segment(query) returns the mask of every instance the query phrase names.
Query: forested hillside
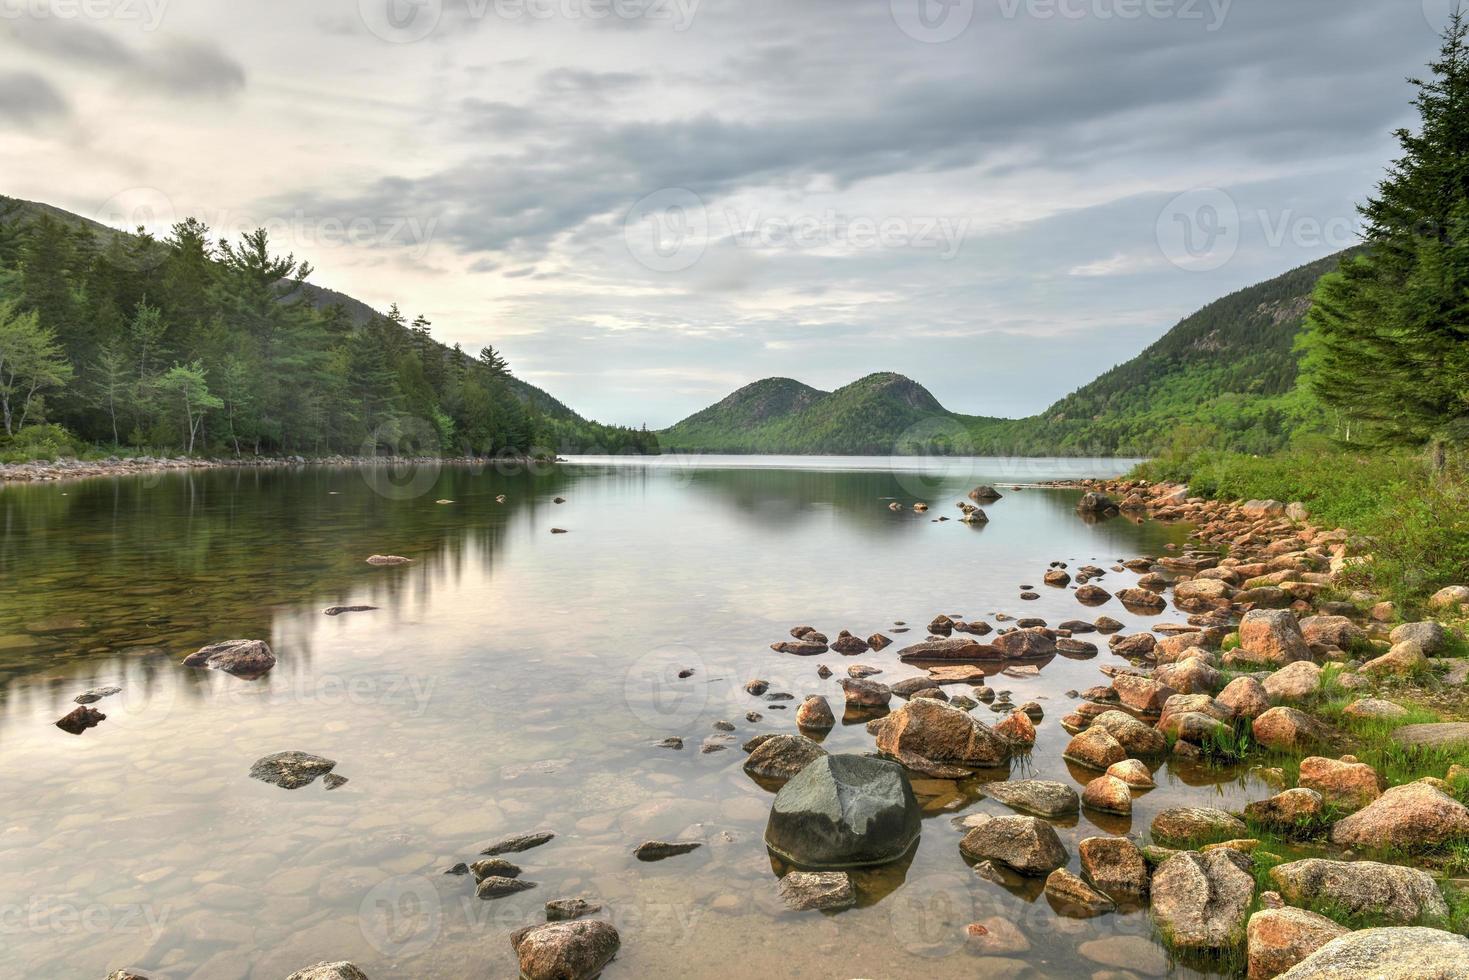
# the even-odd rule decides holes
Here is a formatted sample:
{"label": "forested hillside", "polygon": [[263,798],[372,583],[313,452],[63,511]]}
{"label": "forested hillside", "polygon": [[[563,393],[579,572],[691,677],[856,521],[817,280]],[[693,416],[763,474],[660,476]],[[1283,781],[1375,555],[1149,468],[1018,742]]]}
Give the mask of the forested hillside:
{"label": "forested hillside", "polygon": [[789,379],[767,379],[754,383],[659,435],[666,449],[693,452],[788,453],[871,455],[966,452],[965,427],[969,422],[947,411],[925,388],[905,376],[879,372],[829,394]]}
{"label": "forested hillside", "polygon": [[95,448],[246,454],[406,453],[657,452],[652,433],[592,424],[543,391],[514,378],[504,359],[490,346],[473,355],[433,340],[431,324],[422,318],[410,321],[394,307],[383,315],[352,299],[312,285],[308,262],[278,252],[263,231],[225,242],[194,219],[178,223],[166,239],[121,233],[50,207],[0,197],[0,454],[18,458]]}
{"label": "forested hillside", "polygon": [[1182,441],[1247,452],[1266,452],[1283,447],[1297,432],[1327,427],[1326,409],[1298,383],[1301,357],[1297,345],[1316,284],[1342,262],[1338,254],[1218,300],[1182,321],[1149,348],[1034,417],[1015,420],[970,417],[949,411],[921,386],[897,375],[879,373],[829,395],[790,379],[767,379],[751,385],[660,434],[666,448],[692,451],[799,453],[924,453],[969,452],[998,455],[1153,455]]}

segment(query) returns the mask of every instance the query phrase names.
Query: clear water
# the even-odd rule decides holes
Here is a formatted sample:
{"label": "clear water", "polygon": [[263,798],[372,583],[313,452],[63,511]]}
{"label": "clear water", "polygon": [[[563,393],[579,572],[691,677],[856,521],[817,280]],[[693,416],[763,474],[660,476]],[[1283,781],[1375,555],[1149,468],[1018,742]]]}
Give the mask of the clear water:
{"label": "clear water", "polygon": [[[898,646],[860,657],[787,658],[768,649],[796,623],[916,641],[936,613],[1090,619],[1103,612],[1141,630],[1155,621],[1110,605],[1088,611],[1064,591],[1041,587],[1039,602],[1017,598],[1055,560],[1104,565],[1183,541],[1186,529],[1120,519],[1088,524],[1074,514],[1074,491],[1008,488],[1014,482],[1123,472],[1130,462],[694,458],[638,463],[591,459],[536,472],[225,472],[0,488],[0,977],[89,978],[131,966],[158,980],[276,980],[320,960],[350,959],[374,978],[514,977],[509,937],[554,898],[584,896],[604,903],[624,942],[606,977],[1085,977],[1111,969],[1145,977],[1173,970],[1141,910],[1081,922],[1056,916],[1036,886],[1008,889],[973,875],[959,853],[956,814],[1006,811],[973,783],[921,783],[928,820],[911,862],[857,875],[860,907],[837,915],[786,913],[775,896],[777,870],[760,840],[772,795],[743,774],[740,741],[766,731],[794,731],[794,708],[774,710],[742,689],[755,676],[793,694],[823,693],[840,708],[839,680],[853,661],[882,667],[889,682],[921,672],[897,663]],[[1104,682],[1096,661],[1052,660],[1035,679],[992,678],[991,684],[1046,706],[1038,746],[1014,773],[1083,783],[1060,759],[1068,691]],[[1130,819],[1083,816],[1059,828],[1077,870],[1076,841],[1100,833],[1142,833],[1165,805],[1244,800],[1249,778],[1165,769]],[[544,827],[558,838],[517,858],[536,889],[494,902],[475,899],[472,880],[440,873],[498,837]],[[178,665],[202,643],[241,637],[268,638],[280,663],[257,682]],[[246,776],[254,759],[290,749],[334,758],[347,786],[286,791]],[[964,925],[997,917],[1019,926],[1029,949],[981,959],[964,944]],[[79,692],[114,683],[124,692],[96,705],[108,719],[78,737],[53,727]],[[995,482],[1006,493],[983,528],[939,522],[976,482]],[[651,865],[631,856],[640,841],[678,836],[706,841],[701,851]],[[838,726],[824,741],[830,751],[869,752],[873,739],[856,723]],[[727,751],[699,752],[719,719],[737,726]],[[407,555],[408,567],[370,568],[369,554]],[[323,607],[367,603],[380,610],[327,618]],[[682,753],[653,745],[670,733],[687,739]],[[1102,584],[1115,590],[1136,576],[1110,572]]]}

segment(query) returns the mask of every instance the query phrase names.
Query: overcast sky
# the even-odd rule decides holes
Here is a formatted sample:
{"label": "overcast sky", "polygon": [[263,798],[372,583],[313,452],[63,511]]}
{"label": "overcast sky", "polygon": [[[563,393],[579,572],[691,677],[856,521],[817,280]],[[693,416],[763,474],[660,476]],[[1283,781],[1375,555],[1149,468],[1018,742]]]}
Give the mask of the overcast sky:
{"label": "overcast sky", "polygon": [[502,348],[517,373],[599,420],[663,427],[754,379],[779,374],[831,389],[879,369],[908,373],[958,412],[1030,415],[1138,351],[1203,303],[1353,243],[1355,209],[1395,152],[1391,130],[1412,120],[1406,79],[1432,57],[1451,0],[276,0],[0,0],[0,193],[54,204],[123,227],[199,216],[222,234],[261,224],[316,267],[315,282],[430,320],[441,341]]}

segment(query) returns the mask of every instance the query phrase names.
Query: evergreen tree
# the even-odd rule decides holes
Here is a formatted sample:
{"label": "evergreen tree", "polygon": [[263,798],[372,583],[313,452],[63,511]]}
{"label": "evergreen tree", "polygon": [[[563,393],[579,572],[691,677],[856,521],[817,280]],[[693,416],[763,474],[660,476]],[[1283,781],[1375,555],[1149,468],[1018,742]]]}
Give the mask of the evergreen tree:
{"label": "evergreen tree", "polygon": [[1321,402],[1357,424],[1352,436],[1375,441],[1443,444],[1469,442],[1469,229],[1469,20],[1457,10],[1444,33],[1441,52],[1426,80],[1412,80],[1419,93],[1414,103],[1422,119],[1419,131],[1402,130],[1396,133],[1403,150],[1371,200],[1360,209],[1365,221],[1366,255],[1348,261],[1319,285],[1303,342],[1309,385]]}

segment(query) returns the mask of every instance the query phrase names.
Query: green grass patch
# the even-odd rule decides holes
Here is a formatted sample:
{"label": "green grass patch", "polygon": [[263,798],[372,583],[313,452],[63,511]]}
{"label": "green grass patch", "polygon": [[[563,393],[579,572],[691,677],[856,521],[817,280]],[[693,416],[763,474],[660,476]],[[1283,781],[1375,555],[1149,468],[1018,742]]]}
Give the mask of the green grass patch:
{"label": "green grass patch", "polygon": [[1374,559],[1353,572],[1347,584],[1364,586],[1396,600],[1409,612],[1419,612],[1426,597],[1444,586],[1469,582],[1469,460],[1461,453],[1444,470],[1435,471],[1421,455],[1405,452],[1372,452],[1318,446],[1263,457],[1236,453],[1199,452],[1164,456],[1138,467],[1134,477],[1188,483],[1191,494],[1218,499],[1273,499],[1306,504],[1317,526],[1342,527],[1365,542]]}

